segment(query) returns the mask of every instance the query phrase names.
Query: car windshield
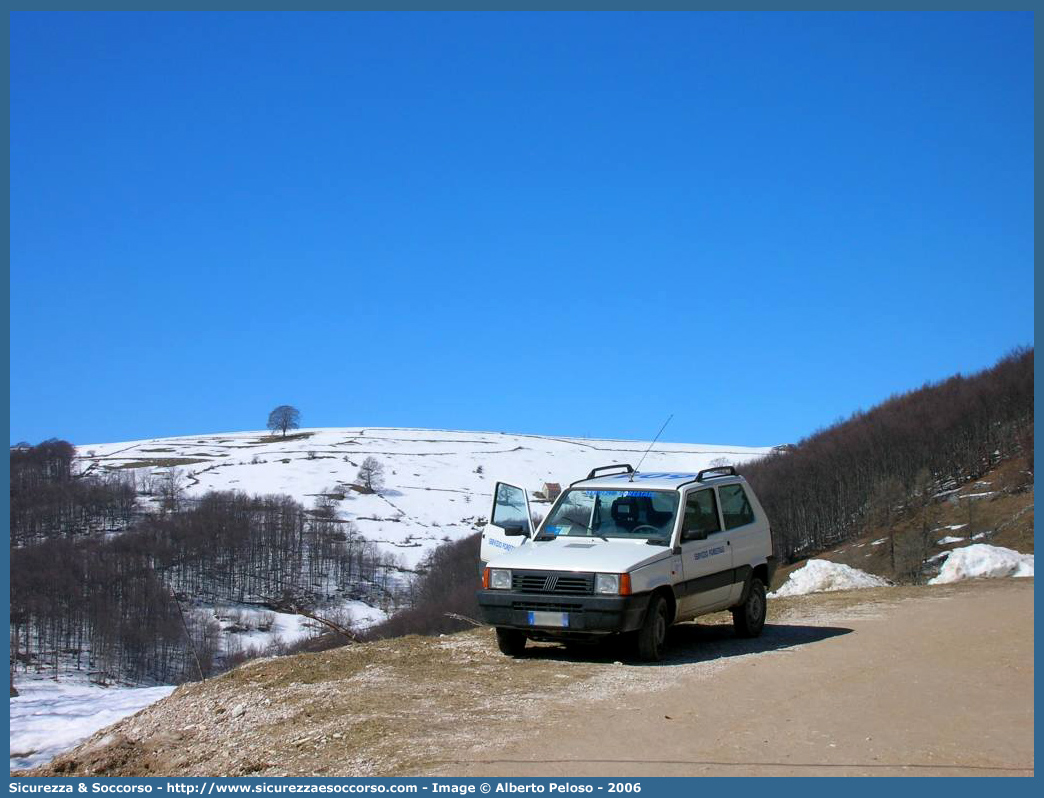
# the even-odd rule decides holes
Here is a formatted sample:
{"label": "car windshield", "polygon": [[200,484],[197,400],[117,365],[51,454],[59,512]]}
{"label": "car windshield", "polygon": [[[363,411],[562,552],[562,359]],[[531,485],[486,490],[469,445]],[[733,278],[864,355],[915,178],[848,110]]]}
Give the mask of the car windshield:
{"label": "car windshield", "polygon": [[599,490],[569,489],[562,497],[544,523],[541,534],[542,540],[560,536],[645,539],[666,544],[670,537],[678,505],[677,491]]}

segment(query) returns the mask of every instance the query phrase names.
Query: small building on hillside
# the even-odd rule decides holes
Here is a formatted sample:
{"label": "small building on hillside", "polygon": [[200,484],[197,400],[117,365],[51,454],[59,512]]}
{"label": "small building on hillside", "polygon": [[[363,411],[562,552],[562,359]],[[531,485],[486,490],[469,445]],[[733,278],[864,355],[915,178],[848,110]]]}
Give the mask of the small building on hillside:
{"label": "small building on hillside", "polygon": [[558,483],[543,483],[541,489],[532,491],[531,496],[534,500],[541,502],[554,502],[561,495],[561,485]]}

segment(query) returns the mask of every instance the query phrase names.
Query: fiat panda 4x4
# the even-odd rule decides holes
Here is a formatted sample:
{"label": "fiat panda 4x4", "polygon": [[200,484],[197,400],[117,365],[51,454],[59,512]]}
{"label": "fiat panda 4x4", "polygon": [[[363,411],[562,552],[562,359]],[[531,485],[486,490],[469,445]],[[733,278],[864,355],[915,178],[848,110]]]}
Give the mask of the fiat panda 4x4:
{"label": "fiat panda 4x4", "polygon": [[766,589],[775,570],[768,519],[750,486],[732,467],[706,469],[697,473],[638,473],[629,464],[598,468],[563,492],[534,531],[528,496],[522,488],[498,481],[489,522],[482,535],[483,575],[478,600],[484,619],[495,627],[500,651],[513,657],[522,654],[528,640],[588,640],[616,632],[632,636],[639,659],[650,661],[661,659],[668,625],[730,608],[737,634],[750,637],[760,635],[766,618]]}

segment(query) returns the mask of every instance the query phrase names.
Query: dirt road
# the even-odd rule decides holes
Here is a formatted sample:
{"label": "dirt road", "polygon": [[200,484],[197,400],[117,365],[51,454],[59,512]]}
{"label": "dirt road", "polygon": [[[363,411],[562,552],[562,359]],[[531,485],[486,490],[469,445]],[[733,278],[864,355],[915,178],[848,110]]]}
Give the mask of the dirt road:
{"label": "dirt road", "polygon": [[730,640],[727,627],[676,627],[674,664],[704,658],[709,643],[726,663],[713,674],[680,672],[663,691],[622,693],[586,707],[559,705],[550,711],[530,738],[442,770],[457,775],[1030,775],[1033,771],[1033,580],[966,584],[947,592],[907,591],[893,604],[886,591],[873,591],[876,603],[844,605],[861,596],[820,597],[818,611],[810,599],[790,608],[765,632],[763,656],[746,656],[744,642]]}
{"label": "dirt road", "polygon": [[725,615],[672,629],[669,659],[658,665],[627,664],[613,647],[583,652],[541,645],[520,661],[500,656],[488,629],[433,640],[415,637],[312,655],[257,662],[205,684],[181,686],[171,697],[103,732],[41,771],[38,775],[591,775],[1033,775],[1033,579],[975,581],[951,586],[876,589],[772,601],[768,627],[757,641],[736,639]]}

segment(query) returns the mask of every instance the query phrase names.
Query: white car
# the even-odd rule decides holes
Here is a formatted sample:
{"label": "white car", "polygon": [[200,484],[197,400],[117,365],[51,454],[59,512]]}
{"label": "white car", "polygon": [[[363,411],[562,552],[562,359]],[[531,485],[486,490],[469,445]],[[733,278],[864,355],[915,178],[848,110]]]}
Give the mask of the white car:
{"label": "white car", "polygon": [[498,481],[489,522],[482,535],[483,585],[477,598],[485,620],[495,627],[501,652],[515,657],[523,653],[527,639],[567,641],[619,633],[633,634],[639,658],[650,661],[661,659],[668,625],[730,608],[738,635],[753,637],[760,634],[766,618],[766,590],[777,564],[772,554],[769,521],[748,483],[730,466],[691,473],[638,473],[626,464],[593,469],[586,479],[568,486],[534,533],[526,490]]}

